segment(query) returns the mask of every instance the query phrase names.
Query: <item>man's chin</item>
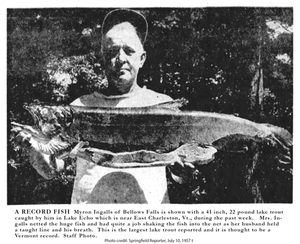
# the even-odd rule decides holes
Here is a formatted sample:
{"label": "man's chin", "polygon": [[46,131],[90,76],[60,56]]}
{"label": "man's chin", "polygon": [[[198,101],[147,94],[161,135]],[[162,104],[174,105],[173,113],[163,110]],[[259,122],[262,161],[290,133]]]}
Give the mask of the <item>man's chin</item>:
{"label": "man's chin", "polygon": [[121,91],[122,90],[127,90],[129,86],[130,88],[132,85],[131,81],[127,79],[129,78],[125,77],[118,77],[118,79],[115,79],[113,83],[114,84],[113,86],[119,90]]}
{"label": "man's chin", "polygon": [[116,76],[115,83],[119,85],[124,85],[130,83],[130,77],[127,76],[129,75],[124,74],[122,75],[121,75],[117,77]]}

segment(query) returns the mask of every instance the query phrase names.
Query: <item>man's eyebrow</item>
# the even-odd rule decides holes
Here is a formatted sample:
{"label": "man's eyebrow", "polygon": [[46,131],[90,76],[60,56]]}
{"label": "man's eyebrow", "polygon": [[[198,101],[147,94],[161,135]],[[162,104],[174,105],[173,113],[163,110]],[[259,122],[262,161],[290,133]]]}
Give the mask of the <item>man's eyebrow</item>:
{"label": "man's eyebrow", "polygon": [[133,47],[126,45],[124,45],[123,48],[128,49],[131,51],[135,51],[137,50]]}
{"label": "man's eyebrow", "polygon": [[130,46],[126,44],[121,45],[117,44],[109,44],[108,46],[107,44],[106,51],[110,51],[108,52],[112,51],[122,48],[124,50],[132,52],[137,52],[137,49],[134,47]]}
{"label": "man's eyebrow", "polygon": [[117,45],[109,45],[103,50],[115,50],[119,49],[119,46]]}

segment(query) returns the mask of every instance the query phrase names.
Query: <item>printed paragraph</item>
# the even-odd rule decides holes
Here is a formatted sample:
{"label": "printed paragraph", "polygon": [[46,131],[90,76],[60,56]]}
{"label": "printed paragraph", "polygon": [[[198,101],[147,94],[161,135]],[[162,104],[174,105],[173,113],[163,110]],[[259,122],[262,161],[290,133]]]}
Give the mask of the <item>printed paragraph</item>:
{"label": "printed paragraph", "polygon": [[[210,209],[200,210],[196,209],[186,210],[170,210],[152,209],[144,210],[122,209],[112,211],[110,210],[101,211],[96,209],[85,211],[73,209],[19,209],[15,211],[14,220],[15,238],[22,238],[103,238],[103,233],[130,233],[134,234],[157,233],[166,233],[169,235],[173,233],[179,233],[184,234],[200,232],[204,233],[219,232],[244,233],[249,232],[270,232],[276,230],[280,225],[283,218],[283,211],[257,210],[218,210]],[[105,242],[109,242],[115,239],[105,239]]]}

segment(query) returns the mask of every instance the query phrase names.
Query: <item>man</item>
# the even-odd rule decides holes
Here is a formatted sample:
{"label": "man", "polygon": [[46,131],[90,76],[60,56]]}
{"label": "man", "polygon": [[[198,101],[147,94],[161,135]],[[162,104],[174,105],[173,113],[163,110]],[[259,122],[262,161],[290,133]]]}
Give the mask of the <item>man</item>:
{"label": "man", "polygon": [[[130,10],[114,10],[105,17],[102,27],[103,36],[102,41],[102,54],[104,58],[105,65],[108,82],[108,88],[102,94],[95,92],[90,95],[83,96],[75,100],[71,105],[83,106],[110,107],[142,107],[170,101],[173,100],[169,97],[141,87],[137,83],[137,77],[139,70],[143,65],[146,59],[146,53],[143,46],[147,33],[147,21],[140,13]],[[142,168],[129,169],[123,170],[101,167],[87,161],[78,159],[77,164],[77,175],[75,179],[74,190],[71,203],[153,203],[168,202],[167,192],[167,185],[164,167]]]}
{"label": "man", "polygon": [[[71,105],[81,106],[104,107],[143,107],[171,101],[171,97],[140,87],[137,83],[137,78],[139,70],[143,65],[146,59],[146,53],[142,45],[146,41],[148,25],[145,17],[138,12],[131,10],[122,9],[112,11],[105,17],[102,27],[102,54],[104,58],[104,65],[108,82],[108,87],[101,93],[96,92],[81,97],[72,102]],[[76,174],[72,198],[72,203],[168,203],[167,185],[165,167],[139,168],[118,169],[102,167],[82,159],[78,158]],[[63,160],[55,160],[48,157],[37,152],[33,152],[31,158],[34,166],[40,174],[46,178],[52,178],[64,165]]]}

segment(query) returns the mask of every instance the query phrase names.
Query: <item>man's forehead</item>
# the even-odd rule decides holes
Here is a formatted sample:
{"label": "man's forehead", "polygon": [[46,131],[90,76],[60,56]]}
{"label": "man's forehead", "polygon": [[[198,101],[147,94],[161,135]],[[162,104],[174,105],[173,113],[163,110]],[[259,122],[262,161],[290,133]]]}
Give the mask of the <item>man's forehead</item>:
{"label": "man's forehead", "polygon": [[110,29],[106,34],[104,38],[104,43],[107,44],[122,44],[120,43],[143,47],[134,27],[128,22],[124,22],[124,23],[119,24]]}
{"label": "man's forehead", "polygon": [[121,31],[125,30],[128,31],[132,31],[136,33],[136,30],[134,26],[129,22],[124,22],[120,23],[116,25],[115,25],[111,28],[108,30],[106,34],[113,31]]}

